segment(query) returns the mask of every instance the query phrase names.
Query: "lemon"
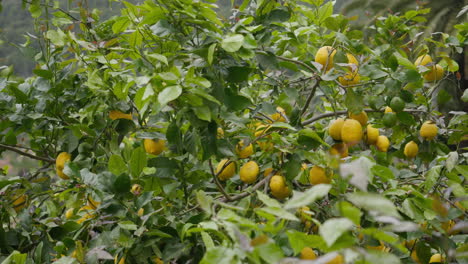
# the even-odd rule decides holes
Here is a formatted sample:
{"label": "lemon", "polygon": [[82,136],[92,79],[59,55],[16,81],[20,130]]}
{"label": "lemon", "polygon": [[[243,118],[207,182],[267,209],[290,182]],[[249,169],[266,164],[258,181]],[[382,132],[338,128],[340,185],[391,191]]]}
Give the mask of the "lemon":
{"label": "lemon", "polygon": [[314,185],[321,184],[328,184],[331,182],[331,178],[327,177],[325,170],[325,169],[319,166],[315,165],[309,171],[309,182]]}
{"label": "lemon", "polygon": [[118,263],[119,264],[125,264],[125,257],[122,257]]}
{"label": "lemon", "polygon": [[389,113],[385,113],[383,117],[383,124],[387,127],[392,127],[396,124],[397,120],[397,117],[395,113],[393,112],[387,112]]}
{"label": "lemon", "polygon": [[337,255],[335,258],[327,262],[327,264],[343,264],[344,262],[344,260],[342,256],[341,255]]}
{"label": "lemon", "polygon": [[335,120],[330,124],[329,129],[328,131],[331,137],[335,140],[341,140],[341,132],[344,122],[345,122],[343,118],[339,118]]}
{"label": "lemon", "polygon": [[287,185],[286,184],[284,177],[279,175],[274,175],[270,180],[269,186],[272,194],[274,197],[281,200],[289,196],[289,189]]}
{"label": "lemon", "polygon": [[432,66],[431,70],[423,75],[423,78],[426,80],[424,81],[430,82],[439,81],[444,75],[444,70],[439,64],[435,64],[437,65]]}
{"label": "lemon", "polygon": [[330,70],[333,66],[333,59],[336,53],[336,49],[330,46],[324,46],[320,48],[319,48],[315,55],[315,62],[319,63],[325,68],[326,66],[326,71]]}
{"label": "lemon", "polygon": [[274,147],[274,144],[272,142],[268,141],[265,141],[261,140],[263,141],[257,141],[257,143],[259,147],[263,152],[267,152],[271,151]]}
{"label": "lemon", "polygon": [[418,145],[413,141],[409,141],[405,146],[404,150],[404,154],[406,157],[411,159],[412,158],[416,157],[418,153]]}
{"label": "lemon", "polygon": [[392,113],[393,111],[391,107],[387,106],[388,107],[385,107],[384,113]]}
{"label": "lemon", "polygon": [[308,206],[304,206],[302,207],[298,210],[298,214],[301,220],[301,222],[307,222],[310,217],[310,208]]}
{"label": "lemon", "polygon": [[264,235],[261,235],[251,240],[250,245],[254,247],[260,245],[267,243],[269,239],[268,236],[267,236],[263,234]]}
{"label": "lemon", "polygon": [[367,245],[366,248],[368,249],[380,251],[385,252],[389,252],[390,250],[390,248],[386,247],[380,240],[380,245],[376,246]]}
{"label": "lemon", "polygon": [[222,171],[222,169],[224,166],[228,161],[228,159],[224,159],[220,161],[216,169],[216,174],[217,174],[219,179],[224,181],[234,176],[236,169],[235,163],[234,162],[230,162]]}
{"label": "lemon", "polygon": [[17,212],[21,211],[22,209],[26,207],[28,199],[28,195],[24,194],[20,194],[22,195],[18,195],[14,196],[12,200],[13,200],[12,205],[13,205],[13,209]]}
{"label": "lemon", "polygon": [[427,140],[431,140],[433,139],[437,136],[438,128],[436,124],[434,122],[430,121],[425,121],[427,122],[424,122],[420,129],[420,136],[425,139]]}
{"label": "lemon", "polygon": [[412,250],[411,255],[410,255],[413,260],[414,261],[419,264],[421,264],[421,263],[417,254],[416,250]]}
{"label": "lemon", "polygon": [[444,259],[440,253],[439,253],[432,255],[430,259],[429,263],[443,263],[444,261]]}
{"label": "lemon", "polygon": [[286,119],[283,117],[287,115],[286,114],[284,109],[280,107],[277,107],[276,109],[276,113],[275,113],[271,115],[270,114],[270,118],[275,122],[286,122]]}
{"label": "lemon", "polygon": [[375,128],[370,124],[369,124],[366,129],[367,139],[367,143],[370,144],[374,144],[376,143],[379,136],[379,129]]}
{"label": "lemon", "polygon": [[452,220],[448,220],[450,221],[443,222],[441,225],[442,229],[448,233],[452,233],[450,232],[451,230],[455,224],[456,223]]}
{"label": "lemon", "polygon": [[342,143],[336,143],[338,144],[334,144],[329,151],[330,154],[334,156],[337,155],[338,155],[342,158],[344,158],[348,156],[348,149],[346,145]]}
{"label": "lemon", "polygon": [[242,140],[237,144],[236,149],[237,155],[241,158],[246,158],[250,156],[254,153],[253,145],[251,144],[247,145],[249,146],[244,147],[244,141]]}
{"label": "lemon", "polygon": [[154,140],[152,139],[144,139],[144,147],[146,152],[153,155],[158,155],[162,153],[164,151],[165,147],[165,140],[159,139]]}
{"label": "lemon", "polygon": [[220,127],[218,127],[217,130],[217,138],[219,139],[224,137],[224,130]]}
{"label": "lemon", "polygon": [[365,126],[367,124],[368,118],[367,113],[364,111],[362,111],[362,112],[358,114],[354,114],[350,112],[348,113],[350,118],[355,120],[359,121],[359,123],[363,126]]}
{"label": "lemon", "polygon": [[66,162],[67,162],[71,160],[71,156],[69,153],[65,152],[62,152],[57,156],[56,161],[56,171],[59,177],[65,180],[70,178],[63,172],[63,170]]}
{"label": "lemon", "polygon": [[144,215],[144,208],[140,208],[137,212],[137,215],[140,217]]}
{"label": "lemon", "polygon": [[269,125],[265,125],[261,124],[261,125],[256,126],[255,133],[255,137],[259,137],[267,133],[267,131],[272,127]]}
{"label": "lemon", "polygon": [[126,114],[120,111],[116,110],[111,110],[109,113],[109,117],[111,120],[124,119],[132,120],[132,114]]}
{"label": "lemon", "polygon": [[313,260],[317,258],[317,256],[315,252],[309,247],[304,247],[301,251],[300,255],[300,259],[309,260]]}
{"label": "lemon", "polygon": [[89,195],[87,198],[87,204],[90,208],[94,210],[97,209],[100,204],[101,203],[96,201]]}
{"label": "lemon", "polygon": [[350,86],[358,84],[360,81],[360,75],[356,72],[349,72],[342,76],[338,77],[338,79],[339,83],[343,86]]}
{"label": "lemon", "polygon": [[135,195],[140,195],[142,191],[142,186],[138,184],[133,184],[131,188],[131,193],[133,193]]}
{"label": "lemon", "polygon": [[430,55],[425,54],[420,56],[419,56],[416,60],[414,64],[416,66],[424,66],[432,62],[432,59]]}
{"label": "lemon", "polygon": [[390,145],[390,143],[387,137],[383,135],[380,135],[377,140],[376,145],[378,150],[382,152],[387,152]]}
{"label": "lemon", "polygon": [[390,106],[393,111],[398,112],[403,111],[403,110],[405,106],[405,102],[399,97],[395,97],[391,100],[390,105]]}
{"label": "lemon", "polygon": [[74,215],[74,208],[71,208],[67,210],[65,214],[65,218],[67,219],[71,219]]}
{"label": "lemon", "polygon": [[259,168],[258,164],[254,161],[250,161],[246,163],[240,168],[239,175],[241,180],[245,183],[250,184],[256,181],[257,177],[259,173]]}
{"label": "lemon", "polygon": [[153,259],[153,260],[155,264],[164,264],[164,263],[160,258],[156,257]]}
{"label": "lemon", "polygon": [[416,241],[414,238],[413,240],[409,240],[404,242],[404,245],[406,248],[411,250],[414,246],[416,242]]}
{"label": "lemon", "polygon": [[356,120],[352,119],[346,119],[344,123],[341,130],[341,138],[343,142],[354,144],[358,143],[362,138],[363,133],[361,124]]}
{"label": "lemon", "polygon": [[265,169],[264,173],[264,177],[268,177],[273,171],[273,168],[270,167],[270,168]]}
{"label": "lemon", "polygon": [[357,65],[359,64],[357,58],[356,60],[355,56],[349,53],[346,54],[348,61],[349,64],[353,64]]}

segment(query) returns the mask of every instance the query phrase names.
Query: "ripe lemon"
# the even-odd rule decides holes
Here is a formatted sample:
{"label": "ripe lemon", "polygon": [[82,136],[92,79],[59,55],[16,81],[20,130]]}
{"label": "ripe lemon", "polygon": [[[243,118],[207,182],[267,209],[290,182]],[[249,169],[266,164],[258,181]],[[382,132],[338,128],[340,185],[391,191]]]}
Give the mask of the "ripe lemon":
{"label": "ripe lemon", "polygon": [[131,188],[131,193],[133,193],[135,195],[140,195],[142,191],[142,186],[138,184],[133,184]]}
{"label": "ripe lemon", "polygon": [[158,155],[160,154],[164,151],[165,147],[165,140],[159,139],[154,140],[150,139],[144,139],[144,147],[146,152],[153,155]]}
{"label": "ripe lemon", "polygon": [[56,169],[57,175],[61,178],[65,180],[70,178],[63,172],[63,170],[66,162],[67,162],[71,160],[71,156],[69,153],[65,152],[62,152],[57,156],[56,161]]}
{"label": "ripe lemon", "polygon": [[389,113],[393,112],[392,107],[391,109],[388,105],[387,107],[385,107],[384,113]]}
{"label": "ripe lemon", "polygon": [[385,113],[383,117],[383,124],[387,127],[392,127],[396,124],[397,120],[397,117],[395,113],[393,112],[387,112],[389,113]]}
{"label": "ripe lemon", "polygon": [[123,257],[119,260],[121,261],[118,261],[118,264],[125,264],[125,257]]}
{"label": "ripe lemon", "polygon": [[434,122],[430,121],[425,121],[427,122],[424,122],[420,129],[420,136],[427,140],[431,140],[435,138],[437,136],[438,128],[436,124]]}
{"label": "ripe lemon", "polygon": [[349,64],[353,64],[358,65],[359,63],[357,59],[356,60],[355,56],[349,53],[347,53],[346,56],[347,56],[348,62]]}
{"label": "ripe lemon", "polygon": [[413,141],[409,141],[405,146],[404,151],[404,155],[408,158],[410,159],[416,157],[418,153],[418,145]]}
{"label": "ripe lemon", "polygon": [[74,208],[71,208],[67,210],[65,214],[65,218],[67,219],[71,219],[74,215]]}
{"label": "ripe lemon", "polygon": [[335,120],[330,124],[329,129],[328,131],[331,137],[335,140],[341,140],[341,132],[344,122],[345,122],[343,118],[339,118]]}
{"label": "ripe lemon", "polygon": [[390,145],[390,142],[386,136],[382,135],[380,135],[377,140],[376,145],[378,150],[382,152],[387,152]]}
{"label": "ripe lemon", "polygon": [[327,264],[343,264],[344,262],[344,260],[342,256],[341,255],[337,255],[335,258],[327,262]]}
{"label": "ripe lemon", "polygon": [[374,144],[376,143],[379,136],[379,129],[378,129],[371,126],[373,125],[369,124],[366,129],[367,139],[367,143],[370,144]]}
{"label": "ripe lemon", "polygon": [[250,156],[254,153],[253,145],[251,144],[247,145],[249,146],[244,147],[244,141],[242,140],[237,144],[236,149],[237,155],[241,158],[246,158]]}
{"label": "ripe lemon", "polygon": [[360,81],[360,75],[356,72],[349,72],[342,76],[338,77],[338,79],[339,83],[343,86],[350,86],[358,84]]}
{"label": "ripe lemon", "polygon": [[140,217],[144,215],[144,208],[140,208],[137,212],[137,215]]}
{"label": "ripe lemon", "polygon": [[344,158],[348,156],[348,149],[346,145],[346,144],[341,143],[337,143],[332,146],[329,152],[332,156],[338,155],[342,158]]}
{"label": "ripe lemon", "polygon": [[274,169],[270,167],[270,168],[265,169],[264,173],[264,177],[268,177],[272,172],[273,170]]}
{"label": "ripe lemon", "polygon": [[230,162],[222,171],[223,166],[228,162],[228,159],[224,159],[220,161],[216,169],[216,174],[217,174],[219,179],[223,181],[224,181],[234,176],[236,169],[235,162]]}
{"label": "ripe lemon", "polygon": [[391,100],[390,105],[390,106],[393,111],[398,112],[403,111],[403,110],[405,106],[405,102],[399,97],[395,97]]}
{"label": "ripe lemon", "polygon": [[109,113],[109,118],[112,120],[121,119],[125,119],[132,120],[132,114],[126,114],[120,111],[116,110],[111,110]]}
{"label": "ripe lemon", "polygon": [[362,138],[363,133],[361,124],[356,120],[352,119],[346,119],[342,127],[341,133],[341,137],[342,141],[347,143],[354,144],[358,143]]}
{"label": "ripe lemon", "polygon": [[12,200],[13,200],[12,205],[13,205],[13,209],[17,212],[21,211],[22,209],[26,207],[28,200],[28,195],[24,194],[20,194],[22,195],[18,195],[14,196]]}
{"label": "ripe lemon", "polygon": [[217,130],[217,138],[219,139],[224,137],[224,130],[220,127],[218,127]]}
{"label": "ripe lemon", "polygon": [[444,261],[444,259],[440,253],[439,253],[432,255],[430,259],[429,263],[443,263]]}
{"label": "ripe lemon", "polygon": [[423,78],[426,80],[424,81],[430,82],[439,81],[444,75],[444,70],[439,64],[435,64],[437,65],[432,66],[431,70],[425,74],[424,73]]}
{"label": "ripe lemon", "polygon": [[317,256],[315,252],[309,247],[304,247],[301,251],[300,255],[300,259],[309,260],[313,260],[317,258]]}
{"label": "ripe lemon", "polygon": [[336,53],[336,49],[330,46],[324,46],[320,48],[319,48],[315,55],[315,62],[319,63],[325,68],[326,66],[326,71],[330,70],[333,66],[333,59]]}
{"label": "ripe lemon", "polygon": [[91,209],[96,210],[100,204],[101,203],[96,201],[90,196],[92,195],[88,195],[87,200],[87,204]]}
{"label": "ripe lemon", "polygon": [[362,111],[362,112],[358,114],[354,114],[350,112],[348,113],[350,118],[355,120],[359,121],[359,123],[363,126],[365,126],[366,125],[368,121],[368,117],[366,112],[364,111]]}
{"label": "ripe lemon", "polygon": [[241,180],[245,183],[250,184],[256,181],[257,177],[259,173],[259,168],[258,164],[254,161],[250,161],[246,163],[240,168],[239,175]]}
{"label": "ripe lemon", "polygon": [[270,180],[269,186],[272,194],[274,197],[281,200],[289,196],[289,189],[287,185],[286,184],[284,177],[279,175],[274,175]]}
{"label": "ripe lemon", "polygon": [[424,66],[432,62],[433,62],[431,56],[426,54],[419,56],[416,60],[414,64],[416,66]]}
{"label": "ripe lemon", "polygon": [[156,257],[153,259],[153,260],[155,264],[164,264],[164,263],[160,258]]}
{"label": "ripe lemon", "polygon": [[255,130],[255,137],[259,137],[267,133],[267,132],[271,127],[270,125],[266,125],[260,124],[262,125],[258,125]]}
{"label": "ripe lemon", "polygon": [[280,107],[277,107],[276,110],[277,112],[271,115],[270,118],[275,122],[286,122],[286,119],[283,117],[287,115],[286,114],[284,109]]}
{"label": "ripe lemon", "polygon": [[309,171],[309,182],[314,185],[321,184],[328,184],[331,182],[331,178],[327,177],[325,170],[325,169],[319,166],[315,165]]}

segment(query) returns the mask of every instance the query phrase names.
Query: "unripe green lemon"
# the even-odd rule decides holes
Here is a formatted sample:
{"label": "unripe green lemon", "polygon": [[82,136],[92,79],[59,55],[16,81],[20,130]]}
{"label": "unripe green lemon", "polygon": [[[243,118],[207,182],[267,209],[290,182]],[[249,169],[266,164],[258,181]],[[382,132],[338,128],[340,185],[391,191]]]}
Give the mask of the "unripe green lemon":
{"label": "unripe green lemon", "polygon": [[398,112],[403,111],[403,110],[405,106],[405,102],[399,97],[395,97],[391,100],[390,105],[390,106],[393,111]]}
{"label": "unripe green lemon", "polygon": [[383,124],[387,127],[392,127],[396,124],[397,120],[397,117],[395,113],[393,112],[387,112],[389,113],[385,113],[383,117]]}

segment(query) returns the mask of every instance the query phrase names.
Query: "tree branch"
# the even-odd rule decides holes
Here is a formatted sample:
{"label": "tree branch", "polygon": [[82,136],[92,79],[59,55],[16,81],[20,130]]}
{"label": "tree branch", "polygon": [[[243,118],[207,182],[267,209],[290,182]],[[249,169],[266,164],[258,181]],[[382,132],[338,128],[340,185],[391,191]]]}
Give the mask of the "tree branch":
{"label": "tree branch", "polygon": [[[260,181],[252,187],[251,191],[245,191],[236,195],[232,196],[229,201],[234,201],[239,200],[254,193],[257,190],[263,186],[270,181],[271,177],[276,174],[277,171],[272,171],[269,175]],[[226,200],[221,200],[222,202],[226,202]]]}
{"label": "tree branch", "polygon": [[[303,67],[307,69],[311,72],[315,73],[316,69],[315,69],[303,62],[293,59],[288,58],[281,56],[275,55],[275,57],[279,59],[284,61],[288,61],[294,63]],[[260,51],[256,51],[257,54],[259,54],[267,56],[269,55],[267,52],[258,50]]]}
{"label": "tree branch", "polygon": [[307,99],[305,104],[302,109],[301,112],[300,116],[302,117],[307,110],[308,107],[311,101],[315,94],[316,90],[319,85],[320,81],[320,79],[317,79]]}
{"label": "tree branch", "polygon": [[3,144],[0,144],[0,148],[3,148],[17,153],[23,156],[29,157],[29,158],[43,161],[51,163],[55,163],[55,159],[53,159],[46,157],[40,157],[35,155],[18,149],[12,146]]}

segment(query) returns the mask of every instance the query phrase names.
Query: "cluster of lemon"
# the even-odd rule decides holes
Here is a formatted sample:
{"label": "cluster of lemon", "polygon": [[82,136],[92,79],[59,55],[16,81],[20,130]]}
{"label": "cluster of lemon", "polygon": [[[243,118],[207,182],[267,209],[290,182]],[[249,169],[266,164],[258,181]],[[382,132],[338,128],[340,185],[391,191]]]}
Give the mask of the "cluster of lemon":
{"label": "cluster of lemon", "polygon": [[[352,86],[358,84],[360,81],[360,76],[358,72],[358,61],[352,54],[348,53],[346,55],[348,62],[348,68],[345,75],[339,77],[338,80],[341,85],[346,86]],[[333,60],[336,53],[336,49],[330,46],[324,46],[319,48],[315,55],[315,61],[323,66],[323,69],[327,72],[334,66]]]}
{"label": "cluster of lemon", "polygon": [[415,66],[421,66],[425,67],[430,70],[426,72],[423,76],[424,80],[428,82],[432,82],[441,80],[444,75],[444,69],[438,64],[434,64],[432,59],[430,55],[425,54],[418,57],[415,62]]}

